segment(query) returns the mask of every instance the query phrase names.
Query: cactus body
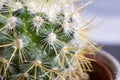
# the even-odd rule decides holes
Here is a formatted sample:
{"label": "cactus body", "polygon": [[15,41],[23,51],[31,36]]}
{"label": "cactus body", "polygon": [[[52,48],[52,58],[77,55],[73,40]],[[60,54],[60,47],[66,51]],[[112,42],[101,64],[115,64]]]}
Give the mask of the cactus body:
{"label": "cactus body", "polygon": [[88,71],[92,71],[92,67],[90,63],[90,59],[86,58],[84,54],[93,54],[96,48],[95,48],[94,44],[91,40],[87,38],[86,34],[89,30],[90,28],[89,23],[82,21],[82,19],[79,13],[84,7],[88,5],[91,1],[89,1],[83,5],[79,5],[77,4],[79,0],[7,0],[3,2],[5,3],[0,4],[0,66],[1,78],[8,80],[75,80],[88,79],[87,74],[84,72]]}

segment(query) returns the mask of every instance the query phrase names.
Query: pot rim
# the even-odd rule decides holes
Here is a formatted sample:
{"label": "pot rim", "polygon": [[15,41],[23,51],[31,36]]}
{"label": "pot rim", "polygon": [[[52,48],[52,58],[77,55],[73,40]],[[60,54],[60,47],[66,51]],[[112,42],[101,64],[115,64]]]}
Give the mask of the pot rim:
{"label": "pot rim", "polygon": [[108,52],[104,51],[105,50],[101,50],[97,52],[96,56],[100,58],[102,61],[103,59],[103,63],[104,61],[110,68],[113,72],[113,73],[115,76],[115,80],[120,80],[120,62],[113,56]]}

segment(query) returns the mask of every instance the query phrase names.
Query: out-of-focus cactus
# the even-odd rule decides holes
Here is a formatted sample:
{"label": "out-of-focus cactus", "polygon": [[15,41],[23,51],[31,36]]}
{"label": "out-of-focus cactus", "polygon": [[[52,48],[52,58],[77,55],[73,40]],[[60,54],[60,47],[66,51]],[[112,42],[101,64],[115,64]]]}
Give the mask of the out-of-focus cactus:
{"label": "out-of-focus cactus", "polygon": [[88,80],[89,76],[86,73],[86,71],[90,71],[92,70],[92,66],[90,63],[91,59],[90,59],[84,56],[87,54],[94,54],[95,50],[96,50],[95,43],[87,37],[87,33],[91,30],[91,27],[90,22],[85,22],[82,18],[80,14],[80,11],[85,7],[93,1],[89,1],[83,4],[78,0],[0,0],[0,67],[1,79],[4,80],[58,80]]}

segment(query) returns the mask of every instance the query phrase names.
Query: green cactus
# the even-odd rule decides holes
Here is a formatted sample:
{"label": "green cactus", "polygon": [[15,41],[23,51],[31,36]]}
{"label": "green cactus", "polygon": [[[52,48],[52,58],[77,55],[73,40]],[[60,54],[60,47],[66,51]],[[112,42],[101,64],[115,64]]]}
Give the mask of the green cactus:
{"label": "green cactus", "polygon": [[79,0],[3,0],[5,1],[1,1],[0,8],[0,65],[1,79],[4,80],[58,80],[82,80],[80,79],[87,80],[88,78],[88,74],[87,76],[86,71],[92,71],[92,67],[90,63],[91,59],[85,57],[85,54],[94,54],[97,48],[95,47],[94,42],[89,39],[86,35],[88,31],[90,31],[91,27],[90,27],[89,23],[84,21],[79,14],[80,11],[90,3],[92,2],[90,0],[86,3],[81,5],[77,4],[80,3]]}

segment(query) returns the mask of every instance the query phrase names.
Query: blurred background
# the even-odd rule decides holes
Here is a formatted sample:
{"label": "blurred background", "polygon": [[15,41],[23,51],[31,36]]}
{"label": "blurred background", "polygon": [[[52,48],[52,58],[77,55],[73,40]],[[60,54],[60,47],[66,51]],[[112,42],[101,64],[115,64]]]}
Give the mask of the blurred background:
{"label": "blurred background", "polygon": [[114,56],[120,61],[120,0],[93,0],[93,3],[91,4],[85,9],[84,14],[86,17],[86,18],[90,19],[96,15],[97,13],[97,16],[94,21],[93,23],[96,25],[100,23],[100,25],[96,26],[98,27],[94,29],[93,32],[92,36],[95,41],[97,41],[97,43],[102,44],[104,46],[103,49],[108,52],[109,52]]}

